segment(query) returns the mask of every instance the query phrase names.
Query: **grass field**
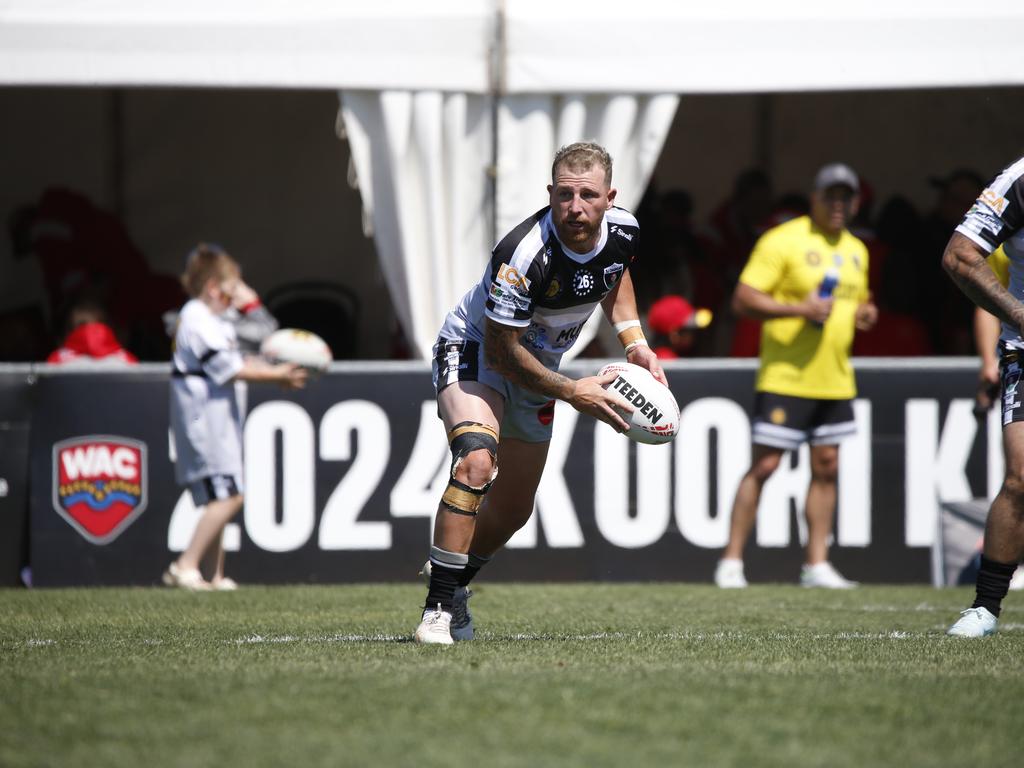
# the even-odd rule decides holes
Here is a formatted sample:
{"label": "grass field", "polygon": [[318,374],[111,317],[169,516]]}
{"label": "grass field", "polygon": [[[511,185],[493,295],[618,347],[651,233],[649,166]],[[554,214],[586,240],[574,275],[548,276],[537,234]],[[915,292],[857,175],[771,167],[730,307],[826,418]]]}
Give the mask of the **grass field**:
{"label": "grass field", "polygon": [[942,632],[970,598],[969,591],[874,586],[840,594],[773,585],[726,593],[709,586],[657,584],[497,585],[481,586],[472,601],[479,640],[448,648],[420,647],[408,642],[423,592],[418,585],[246,588],[234,594],[196,594],[150,589],[0,590],[0,766],[460,766],[613,766],[680,765],[727,766],[1020,765],[1020,709],[1024,696],[1024,606],[1011,594],[998,636],[978,641],[945,638]]}

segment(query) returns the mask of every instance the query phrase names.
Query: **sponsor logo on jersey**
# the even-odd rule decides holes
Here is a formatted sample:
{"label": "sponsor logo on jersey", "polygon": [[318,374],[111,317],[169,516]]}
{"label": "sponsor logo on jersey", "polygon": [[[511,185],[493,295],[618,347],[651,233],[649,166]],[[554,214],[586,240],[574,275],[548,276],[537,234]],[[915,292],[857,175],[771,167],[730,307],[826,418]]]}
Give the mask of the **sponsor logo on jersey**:
{"label": "sponsor logo on jersey", "polygon": [[978,199],[979,202],[987,206],[998,215],[1002,215],[1008,204],[1008,202],[1005,197],[998,195],[995,191],[990,188],[986,188],[982,192]]}
{"label": "sponsor logo on jersey", "polygon": [[509,309],[523,311],[528,311],[530,308],[530,302],[528,298],[522,296],[517,293],[504,290],[496,284],[492,283],[489,294],[495,305]]}
{"label": "sponsor logo on jersey", "polygon": [[53,480],[52,497],[55,510],[88,541],[102,545],[112,542],[146,509],[148,496],[146,447],[144,443],[123,437],[94,435],[74,438],[56,443],[53,448]]}
{"label": "sponsor logo on jersey", "polygon": [[605,268],[603,273],[604,283],[605,287],[610,290],[615,286],[623,275],[624,265],[620,263],[615,263]]}
{"label": "sponsor logo on jersey", "polygon": [[985,232],[997,237],[1004,225],[1003,220],[986,206],[975,204],[968,212],[963,222],[962,226],[977,234],[981,234]]}
{"label": "sponsor logo on jersey", "polygon": [[572,284],[574,293],[578,296],[583,296],[587,294],[593,289],[595,282],[593,274],[588,269],[578,269],[574,276]]}
{"label": "sponsor logo on jersey", "polygon": [[820,264],[821,260],[820,254],[815,251],[808,251],[805,255],[806,263],[810,266],[817,266]]}
{"label": "sponsor logo on jersey", "polygon": [[531,282],[525,275],[521,275],[517,270],[504,262],[499,268],[495,282],[504,283],[506,286],[524,293],[529,290]]}
{"label": "sponsor logo on jersey", "polygon": [[547,329],[541,326],[535,325],[531,325],[522,337],[522,343],[527,346],[540,351],[544,351],[547,338]]}
{"label": "sponsor logo on jersey", "polygon": [[587,321],[583,321],[576,326],[562,330],[558,335],[553,346],[557,348],[570,346],[578,337],[584,326]]}
{"label": "sponsor logo on jersey", "polygon": [[615,234],[631,242],[633,238],[633,234],[627,232],[619,227],[619,225],[612,225],[609,229],[609,233]]}
{"label": "sponsor logo on jersey", "polygon": [[558,277],[553,277],[545,293],[545,297],[550,299],[556,297],[561,292],[562,286]]}

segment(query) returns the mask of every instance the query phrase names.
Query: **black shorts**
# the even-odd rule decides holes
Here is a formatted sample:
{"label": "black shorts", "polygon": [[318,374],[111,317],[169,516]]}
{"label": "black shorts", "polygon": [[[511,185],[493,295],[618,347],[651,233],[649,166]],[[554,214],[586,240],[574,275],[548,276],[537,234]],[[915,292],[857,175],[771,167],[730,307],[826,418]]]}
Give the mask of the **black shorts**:
{"label": "black shorts", "polygon": [[767,392],[757,392],[754,405],[752,439],[754,443],[794,451],[805,441],[813,445],[832,445],[855,433],[856,427],[851,399],[813,399],[783,395]]}
{"label": "black shorts", "polygon": [[204,506],[212,501],[228,499],[241,493],[241,482],[234,475],[210,475],[188,485],[194,504],[197,508]]}
{"label": "black shorts", "polygon": [[1022,372],[1020,354],[1019,350],[1001,348],[1000,359],[1000,369],[1002,404],[1002,422],[1003,426],[1016,422],[1024,421],[1024,411],[1019,390],[1019,386]]}

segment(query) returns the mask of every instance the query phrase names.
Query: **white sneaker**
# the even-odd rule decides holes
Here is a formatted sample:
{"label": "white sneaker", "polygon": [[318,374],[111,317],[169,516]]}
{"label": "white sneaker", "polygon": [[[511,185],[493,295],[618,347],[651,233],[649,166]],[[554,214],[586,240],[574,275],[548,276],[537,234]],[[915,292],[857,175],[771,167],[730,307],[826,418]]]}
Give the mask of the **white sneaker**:
{"label": "white sneaker", "polygon": [[450,629],[453,614],[443,610],[439,604],[436,609],[426,608],[423,613],[422,619],[414,634],[414,641],[423,644],[434,644],[449,645],[454,644]]}
{"label": "white sneaker", "polygon": [[181,569],[176,562],[172,562],[162,576],[162,581],[166,586],[179,588],[194,591],[210,591],[212,587],[202,576],[198,569]]}
{"label": "white sneaker", "polygon": [[749,585],[745,578],[743,562],[741,559],[728,558],[719,560],[715,570],[714,579],[716,585],[720,588],[745,588]]}
{"label": "white sneaker", "polygon": [[949,629],[946,634],[952,636],[976,638],[994,634],[997,628],[997,617],[983,607],[976,607],[962,611],[959,618]]}
{"label": "white sneaker", "polygon": [[459,587],[454,593],[452,606],[451,635],[454,641],[466,641],[473,640],[475,635],[472,615],[468,609],[468,600],[474,593],[467,587]]}
{"label": "white sneaker", "polygon": [[1018,566],[1009,584],[1009,590],[1020,590],[1024,589],[1024,567]]}
{"label": "white sneaker", "polygon": [[830,562],[826,561],[812,565],[804,564],[801,571],[800,580],[801,586],[811,588],[846,589],[856,588],[859,584],[844,577],[834,568]]}
{"label": "white sneaker", "polygon": [[215,591],[236,591],[240,588],[235,580],[225,576],[220,578],[214,578],[210,583],[211,588]]}

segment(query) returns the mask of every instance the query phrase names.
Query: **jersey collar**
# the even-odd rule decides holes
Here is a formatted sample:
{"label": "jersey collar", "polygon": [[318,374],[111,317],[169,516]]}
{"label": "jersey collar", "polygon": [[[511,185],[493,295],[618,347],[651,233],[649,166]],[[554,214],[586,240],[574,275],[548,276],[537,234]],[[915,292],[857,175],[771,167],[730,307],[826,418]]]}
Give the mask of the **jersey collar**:
{"label": "jersey collar", "polygon": [[586,253],[582,254],[577,253],[562,242],[558,236],[557,230],[553,222],[550,208],[546,216],[546,224],[561,247],[562,252],[569,258],[577,263],[586,263],[595,257],[606,245],[609,231],[607,213],[602,217],[601,232],[598,242],[594,249]]}

